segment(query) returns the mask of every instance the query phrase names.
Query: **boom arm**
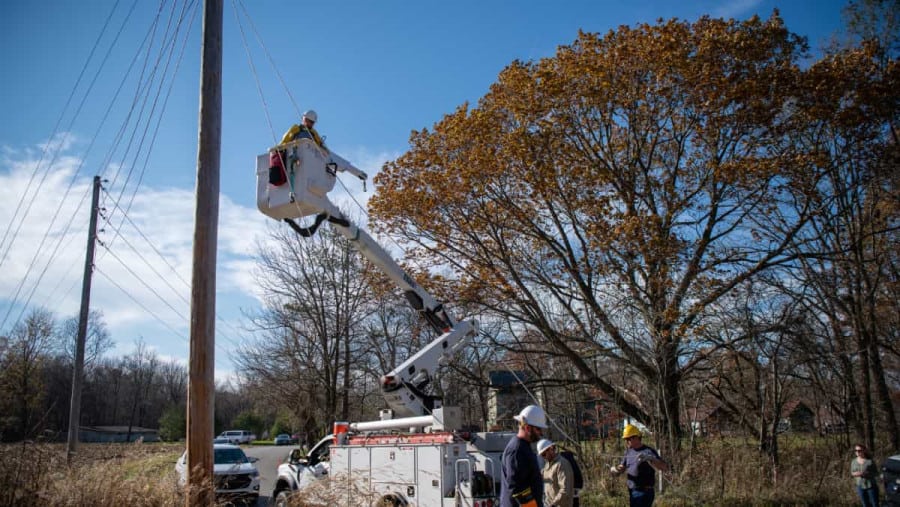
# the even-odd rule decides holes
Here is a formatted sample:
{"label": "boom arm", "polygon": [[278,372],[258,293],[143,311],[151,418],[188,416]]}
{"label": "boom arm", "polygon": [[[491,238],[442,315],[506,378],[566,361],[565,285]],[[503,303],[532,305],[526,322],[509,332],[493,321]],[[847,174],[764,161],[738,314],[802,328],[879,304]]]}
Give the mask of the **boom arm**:
{"label": "boom arm", "polygon": [[[272,218],[284,220],[303,236],[311,236],[323,221],[327,220],[369,260],[402,289],[408,301],[440,335],[428,345],[382,378],[382,390],[387,402],[398,417],[426,415],[440,406],[438,399],[425,393],[425,388],[433,377],[438,367],[444,364],[472,338],[477,328],[474,321],[454,322],[438,301],[414,281],[372,237],[342,214],[326,195],[334,187],[336,171],[347,171],[365,181],[366,174],[338,155],[321,149],[310,140],[300,139],[272,149],[285,151],[289,185],[276,186],[269,184],[269,155],[260,155],[257,159],[257,202],[259,210]],[[293,219],[315,215],[315,222],[307,228],[299,226]]]}

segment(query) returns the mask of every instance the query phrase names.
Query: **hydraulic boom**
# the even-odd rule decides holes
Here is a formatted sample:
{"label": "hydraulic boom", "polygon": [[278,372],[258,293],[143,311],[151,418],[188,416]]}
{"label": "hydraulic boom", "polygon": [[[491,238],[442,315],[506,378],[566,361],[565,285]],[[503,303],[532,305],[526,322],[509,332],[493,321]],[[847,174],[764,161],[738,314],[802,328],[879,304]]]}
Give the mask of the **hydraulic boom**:
{"label": "hydraulic boom", "polygon": [[[280,152],[284,167],[272,167],[270,154],[257,156],[257,205],[262,213],[277,220],[283,220],[302,236],[311,236],[324,221],[328,221],[372,263],[388,276],[404,293],[411,306],[418,311],[440,336],[396,368],[382,377],[382,390],[388,404],[397,416],[404,417],[427,415],[440,406],[440,400],[426,393],[426,387],[431,381],[439,367],[445,364],[462,347],[467,344],[478,329],[474,321],[455,322],[444,309],[442,304],[416,283],[374,239],[350,220],[326,196],[334,187],[337,172],[349,172],[365,182],[367,175],[342,157],[321,148],[309,139],[299,139],[271,149]],[[302,227],[294,220],[312,216],[316,217],[310,226]],[[272,171],[286,171],[282,177],[273,177]],[[285,181],[280,185],[272,185],[271,181]]]}

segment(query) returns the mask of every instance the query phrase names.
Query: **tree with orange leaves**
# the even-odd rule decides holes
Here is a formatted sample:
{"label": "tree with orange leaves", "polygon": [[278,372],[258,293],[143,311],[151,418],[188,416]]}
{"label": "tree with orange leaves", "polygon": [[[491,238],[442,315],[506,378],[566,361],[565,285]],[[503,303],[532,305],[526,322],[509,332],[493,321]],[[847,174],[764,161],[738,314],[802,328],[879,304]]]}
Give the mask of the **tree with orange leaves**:
{"label": "tree with orange leaves", "polygon": [[[369,205],[378,227],[407,241],[419,258],[456,273],[460,297],[511,323],[510,329],[537,332],[549,350],[566,358],[584,381],[616,400],[625,413],[647,423],[677,447],[679,435],[680,384],[693,365],[699,328],[729,292],[767,270],[797,259],[789,246],[799,238],[817,209],[810,197],[821,172],[817,153],[793,142],[796,125],[790,112],[801,93],[799,60],[806,55],[806,41],[788,31],[776,12],[770,19],[674,21],[620,28],[603,35],[580,33],[574,43],[537,62],[512,62],[474,109],[464,105],[429,129],[412,133],[409,151],[387,165],[375,181],[379,188]],[[624,383],[599,374],[594,365],[597,360],[618,365],[627,373]],[[651,399],[635,399],[635,386],[641,386]]]}

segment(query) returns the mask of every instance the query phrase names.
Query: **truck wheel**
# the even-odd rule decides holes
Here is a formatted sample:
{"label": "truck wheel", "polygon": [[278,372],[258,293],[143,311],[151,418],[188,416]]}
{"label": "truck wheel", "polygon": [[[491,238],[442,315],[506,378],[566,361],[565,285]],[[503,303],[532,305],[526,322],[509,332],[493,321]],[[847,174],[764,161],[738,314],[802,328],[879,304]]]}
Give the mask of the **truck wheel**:
{"label": "truck wheel", "polygon": [[373,507],[403,507],[407,505],[407,504],[403,499],[398,497],[395,495],[386,495],[379,500]]}
{"label": "truck wheel", "polygon": [[290,492],[286,490],[281,490],[276,494],[274,502],[274,507],[287,507],[290,494]]}

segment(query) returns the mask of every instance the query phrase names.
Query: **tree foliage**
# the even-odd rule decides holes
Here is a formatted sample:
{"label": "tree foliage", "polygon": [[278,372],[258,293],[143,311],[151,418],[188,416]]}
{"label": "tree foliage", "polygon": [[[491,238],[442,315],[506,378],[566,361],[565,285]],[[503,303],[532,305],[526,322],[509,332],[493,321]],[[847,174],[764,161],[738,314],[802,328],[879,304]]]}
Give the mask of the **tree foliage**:
{"label": "tree foliage", "polygon": [[[649,423],[675,443],[679,437],[680,384],[716,345],[702,342],[704,327],[712,322],[728,294],[774,268],[795,264],[799,254],[790,246],[802,243],[822,204],[815,197],[829,154],[796,140],[812,130],[823,90],[837,92],[851,76],[838,66],[822,65],[806,72],[797,63],[808,55],[805,40],[790,33],[776,13],[768,20],[727,21],[704,17],[693,23],[674,20],[612,31],[604,35],[580,33],[576,41],[539,62],[512,62],[474,109],[464,105],[429,129],[412,133],[409,151],[387,165],[376,180],[379,190],[369,206],[380,227],[414,245],[414,258],[457,273],[456,283],[465,299],[509,322],[513,337],[536,330],[545,351],[564,356],[585,382],[596,387],[631,416]],[[615,383],[593,367],[590,357],[617,364],[644,387],[645,396],[635,396],[635,382]],[[890,95],[884,88],[833,118],[848,121]]]}

